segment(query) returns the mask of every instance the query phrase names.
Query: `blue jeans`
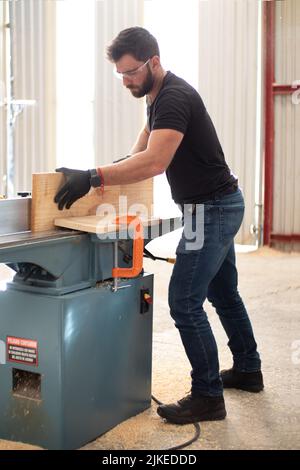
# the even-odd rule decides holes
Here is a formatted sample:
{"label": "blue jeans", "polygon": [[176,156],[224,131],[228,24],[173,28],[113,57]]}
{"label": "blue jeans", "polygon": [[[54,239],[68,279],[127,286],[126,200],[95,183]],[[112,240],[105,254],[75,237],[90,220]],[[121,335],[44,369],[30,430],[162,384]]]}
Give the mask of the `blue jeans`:
{"label": "blue jeans", "polygon": [[217,345],[205,312],[203,306],[206,297],[215,308],[217,313],[229,339],[228,345],[233,355],[233,366],[238,370],[247,372],[260,370],[261,363],[251,324],[246,309],[237,289],[238,278],[235,260],[234,237],[238,231],[242,221],[244,212],[244,201],[242,193],[239,188],[236,192],[205,202],[201,207],[205,225],[197,225],[196,214],[185,216],[184,227],[186,228],[188,217],[193,229],[203,231],[203,247],[196,245],[196,249],[189,249],[191,240],[186,237],[185,229],[176,251],[177,256],[169,286],[169,300],[170,312],[180,333],[185,350],[192,367],[192,393],[196,395],[219,396],[223,393],[222,381],[220,377]]}

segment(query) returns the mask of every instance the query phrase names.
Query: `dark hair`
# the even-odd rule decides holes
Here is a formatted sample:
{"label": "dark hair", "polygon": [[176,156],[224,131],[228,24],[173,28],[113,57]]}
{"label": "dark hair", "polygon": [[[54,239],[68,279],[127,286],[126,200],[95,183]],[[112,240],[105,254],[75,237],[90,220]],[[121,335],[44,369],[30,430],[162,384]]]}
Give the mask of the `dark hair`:
{"label": "dark hair", "polygon": [[107,48],[107,59],[114,63],[118,61],[123,55],[128,54],[132,55],[136,60],[145,61],[155,55],[160,55],[159,48],[157,41],[147,30],[141,27],[133,27],[122,30]]}

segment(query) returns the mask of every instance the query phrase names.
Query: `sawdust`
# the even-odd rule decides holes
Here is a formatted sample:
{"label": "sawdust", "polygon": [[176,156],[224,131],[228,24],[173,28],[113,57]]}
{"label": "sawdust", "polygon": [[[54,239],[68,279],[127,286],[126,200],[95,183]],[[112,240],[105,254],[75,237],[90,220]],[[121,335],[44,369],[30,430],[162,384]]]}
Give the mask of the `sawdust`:
{"label": "sawdust", "polygon": [[0,450],[42,450],[40,447],[27,444],[20,442],[14,442],[0,439]]}

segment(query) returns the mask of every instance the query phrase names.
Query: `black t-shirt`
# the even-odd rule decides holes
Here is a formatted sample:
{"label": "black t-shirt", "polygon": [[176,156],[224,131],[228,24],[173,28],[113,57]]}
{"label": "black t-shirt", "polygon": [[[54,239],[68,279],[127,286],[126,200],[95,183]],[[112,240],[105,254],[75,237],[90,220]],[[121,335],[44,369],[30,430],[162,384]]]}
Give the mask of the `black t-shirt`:
{"label": "black t-shirt", "polygon": [[176,203],[200,203],[210,199],[215,195],[226,190],[237,183],[237,179],[232,175],[228,166],[225,161],[224,155],[213,124],[202,100],[198,92],[190,85],[182,79],[168,71],[164,78],[162,86],[153,103],[147,107],[148,125],[150,131],[158,129],[172,129],[182,132],[184,136],[166,172],[171,189],[172,197]]}

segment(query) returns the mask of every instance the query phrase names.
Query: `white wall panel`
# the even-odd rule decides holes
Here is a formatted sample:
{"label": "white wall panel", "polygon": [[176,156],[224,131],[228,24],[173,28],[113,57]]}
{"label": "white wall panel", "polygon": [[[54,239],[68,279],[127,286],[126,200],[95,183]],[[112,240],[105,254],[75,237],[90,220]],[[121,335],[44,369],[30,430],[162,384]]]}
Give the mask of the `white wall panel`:
{"label": "white wall panel", "polygon": [[275,68],[275,79],[278,84],[291,84],[296,80],[300,80],[300,62],[299,57],[300,35],[300,4],[299,0],[284,0],[286,1],[275,2],[275,49],[276,53]]}
{"label": "white wall panel", "polygon": [[258,57],[257,51],[258,29],[258,2],[250,0],[211,0],[207,2],[199,1],[199,92],[215,125],[227,161],[234,174],[238,176],[239,183],[244,192],[246,207],[244,221],[236,239],[237,243],[254,243],[254,238],[250,231],[250,225],[255,223],[255,188],[256,154],[257,98],[257,79]]}
{"label": "white wall panel", "polygon": [[11,19],[12,31],[13,72],[14,79],[13,84],[14,98],[36,100],[36,105],[27,108],[17,118],[15,128],[14,151],[14,192],[31,189],[31,176],[33,172],[52,171],[55,166],[55,37],[55,2],[50,0],[20,0],[12,2],[12,15]]}
{"label": "white wall panel", "polygon": [[7,2],[0,2],[0,195],[4,194],[5,190],[4,177],[5,177],[6,169],[5,160],[6,162],[6,110],[4,105],[4,101],[6,94],[6,88],[5,84],[6,78],[6,72],[5,61],[6,57],[5,50],[5,7],[7,6]]}
{"label": "white wall panel", "polygon": [[106,59],[106,47],[122,29],[134,26],[143,26],[143,0],[104,0],[96,2],[96,38],[95,99],[95,164],[99,165],[111,162],[115,159],[125,156],[130,150],[145,120],[144,107],[144,99],[135,99],[131,94],[113,74],[114,65]]}
{"label": "white wall panel", "polygon": [[[298,90],[294,96],[290,95],[275,96],[275,134],[274,157],[275,163],[274,176],[273,233],[278,234],[300,234],[300,193],[299,189],[300,173],[300,93]],[[276,32],[275,81],[280,84],[291,84],[295,81],[300,81],[300,57],[299,53],[300,37],[300,2],[296,0],[287,0],[283,2],[276,2],[275,18],[276,26]],[[288,250],[300,248],[299,244],[288,244],[275,242],[275,246]]]}
{"label": "white wall panel", "polygon": [[273,224],[273,232],[280,234],[300,234],[300,193],[299,189],[300,173],[300,105],[293,104],[291,96],[277,96],[275,100],[275,157],[274,180],[274,201]]}

